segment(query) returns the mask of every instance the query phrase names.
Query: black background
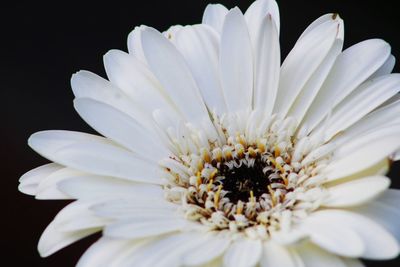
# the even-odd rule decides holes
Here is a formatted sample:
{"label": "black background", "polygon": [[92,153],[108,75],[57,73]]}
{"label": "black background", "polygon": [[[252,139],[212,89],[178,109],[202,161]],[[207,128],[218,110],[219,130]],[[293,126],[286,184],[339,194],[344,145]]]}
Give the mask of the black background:
{"label": "black background", "polygon": [[[93,132],[78,116],[73,110],[72,103],[73,96],[70,89],[69,81],[72,73],[82,69],[90,70],[103,76],[102,57],[109,49],[116,48],[126,50],[126,37],[135,25],[145,24],[163,31],[173,24],[193,24],[201,21],[202,13],[207,3],[199,0],[188,0],[184,1],[171,0],[167,1],[132,1],[128,4],[115,1],[104,3],[97,1],[90,4],[67,2],[47,4],[16,2],[0,8],[0,41],[1,49],[0,74],[1,126],[1,167],[0,188],[1,226],[0,249],[2,266],[73,266],[83,252],[97,237],[89,238],[63,250],[46,259],[41,259],[36,251],[37,242],[41,233],[57,212],[67,202],[59,201],[38,201],[17,191],[18,179],[24,172],[47,162],[27,147],[26,141],[30,134],[40,130],[53,129],[65,129],[89,132]],[[286,55],[306,26],[321,15],[330,12],[338,12],[345,21],[346,29],[345,46],[370,38],[382,38],[391,43],[395,57],[400,57],[400,36],[398,31],[400,19],[396,8],[390,5],[388,1],[348,1],[344,0],[302,1],[278,0],[281,12],[282,26],[281,34],[282,54]],[[228,7],[238,5],[244,11],[252,1],[227,1],[220,1]],[[387,262],[368,262],[367,266],[399,266],[400,259]],[[395,164],[390,175],[393,179],[393,187],[399,188],[398,174],[399,166]]]}

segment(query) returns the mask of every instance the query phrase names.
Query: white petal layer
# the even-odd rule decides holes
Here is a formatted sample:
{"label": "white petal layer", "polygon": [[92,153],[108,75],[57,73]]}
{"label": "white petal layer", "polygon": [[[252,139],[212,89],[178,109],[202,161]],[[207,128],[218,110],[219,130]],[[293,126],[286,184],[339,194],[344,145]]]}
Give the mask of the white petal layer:
{"label": "white petal layer", "polygon": [[219,36],[210,28],[203,25],[185,26],[176,34],[175,45],[185,58],[192,73],[198,85],[205,102],[209,110],[214,111],[219,115],[226,112],[226,106],[219,78],[218,74],[219,54]]}
{"label": "white petal layer", "polygon": [[36,168],[24,174],[19,180],[20,183],[18,187],[19,191],[26,194],[35,196],[37,192],[37,189],[41,181],[51,174],[60,169],[63,168],[62,166],[54,163],[50,163]]}
{"label": "white petal layer", "polygon": [[327,189],[329,196],[327,199],[325,199],[322,205],[328,207],[346,207],[358,205],[362,204],[375,198],[385,191],[390,185],[390,179],[384,176],[374,176],[370,177],[367,177],[354,180],[330,187]]}
{"label": "white petal layer", "polygon": [[180,110],[184,117],[189,121],[193,123],[199,122],[209,115],[208,113],[196,83],[182,55],[177,50],[174,45],[170,42],[160,33],[154,29],[148,28],[142,31],[142,43],[145,55],[150,69],[157,78],[164,88],[169,96]]}
{"label": "white petal layer", "polygon": [[311,244],[304,244],[295,249],[302,262],[304,267],[320,267],[321,265],[325,267],[347,267],[346,263],[339,257],[335,255],[321,249]]}
{"label": "white petal layer", "polygon": [[279,245],[272,242],[266,242],[263,246],[263,252],[260,263],[260,267],[272,267],[276,266],[287,267],[305,267],[302,261],[297,253],[291,248]]}
{"label": "white petal layer", "polygon": [[285,116],[301,91],[301,90],[312,76],[329,52],[339,34],[339,29],[343,27],[341,19],[337,16],[332,16],[332,19],[324,22],[314,28],[304,35],[296,44],[283,63],[281,68],[281,72],[278,95],[277,96],[274,111]]}
{"label": "white petal layer", "polygon": [[38,249],[42,257],[46,257],[52,254],[74,242],[80,239],[99,231],[108,221],[95,216],[90,212],[89,207],[96,201],[77,201],[69,205],[59,212],[52,222],[51,222],[43,233],[39,241]]}
{"label": "white petal layer", "polygon": [[[345,246],[351,251],[355,251],[358,245],[357,242],[350,240],[351,236],[345,236],[336,232],[336,228],[348,231],[353,232],[362,240],[363,248],[360,257],[368,259],[390,259],[396,257],[399,253],[399,246],[397,242],[391,234],[378,224],[368,218],[352,212],[341,210],[323,210],[312,213],[305,223],[306,224],[312,222],[313,227],[325,228],[327,232],[325,233],[318,233],[322,238],[336,234],[335,238],[338,242],[334,248],[337,250],[342,250]],[[331,230],[333,226],[335,226],[335,230]]]}
{"label": "white petal layer", "polygon": [[252,267],[256,266],[260,259],[262,252],[262,245],[260,241],[243,238],[244,239],[235,240],[231,246],[228,249],[224,256],[224,267]]}
{"label": "white petal layer", "polygon": [[138,198],[139,199],[146,199],[163,198],[164,193],[161,187],[154,185],[137,183],[111,177],[107,177],[91,175],[85,175],[66,179],[58,184],[59,189],[66,194],[76,199],[85,199],[96,198],[106,196]]}
{"label": "white petal layer", "polygon": [[61,131],[47,131],[36,133],[30,137],[28,142],[31,147],[40,154],[51,160],[72,168],[94,174],[117,177],[135,181],[139,181],[151,183],[161,183],[161,178],[159,177],[158,168],[155,164],[142,159],[130,152],[118,147],[106,139],[92,135],[75,132]]}
{"label": "white petal layer", "polygon": [[82,118],[97,131],[134,152],[140,156],[156,162],[168,156],[170,153],[158,140],[154,140],[148,130],[144,129],[138,122],[127,115],[108,105],[88,98],[79,98],[74,101],[75,108]]}
{"label": "white petal layer", "polygon": [[390,54],[390,47],[385,41],[374,39],[359,43],[345,50],[337,59],[327,79],[316,97],[305,118],[304,123],[309,132],[320,122],[321,122],[332,109],[378,69],[385,63]]}

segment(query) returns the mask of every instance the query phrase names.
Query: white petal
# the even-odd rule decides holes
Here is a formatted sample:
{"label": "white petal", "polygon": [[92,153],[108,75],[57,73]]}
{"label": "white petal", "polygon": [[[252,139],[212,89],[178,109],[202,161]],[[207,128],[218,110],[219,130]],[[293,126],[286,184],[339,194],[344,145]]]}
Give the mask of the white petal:
{"label": "white petal", "polygon": [[77,267],[110,267],[113,261],[122,251],[128,247],[132,247],[136,244],[132,241],[120,240],[116,240],[105,237],[102,237],[96,242],[92,245],[90,247],[83,255],[79,260]]}
{"label": "white petal", "polygon": [[374,39],[359,43],[345,50],[337,59],[329,75],[310,108],[304,121],[304,124],[307,125],[307,129],[310,131],[320,122],[324,119],[329,112],[333,108],[385,63],[390,54],[390,47],[385,41]]}
{"label": "white petal", "polygon": [[226,112],[226,106],[218,74],[219,54],[219,36],[209,27],[202,25],[195,25],[193,26],[187,26],[183,28],[176,34],[175,45],[185,58],[192,73],[198,85],[205,102],[210,111],[215,111],[220,115]]}
{"label": "white petal", "polygon": [[156,162],[170,155],[170,153],[163,145],[153,138],[149,131],[145,129],[135,120],[123,113],[106,104],[87,98],[79,98],[74,101],[74,107],[83,119],[97,131],[141,156],[150,160]]}
{"label": "white petal", "polygon": [[122,198],[107,199],[107,201],[96,204],[98,205],[93,205],[91,208],[98,216],[106,218],[110,218],[119,220],[120,219],[124,220],[138,217],[144,219],[148,219],[155,218],[155,216],[173,218],[177,217],[176,209],[177,211],[177,206],[168,201],[164,198],[155,197],[151,201],[147,198],[138,198],[133,196],[129,198],[126,197]]}
{"label": "white petal", "polygon": [[76,176],[83,175],[83,173],[79,171],[68,168],[63,168],[54,172],[41,181],[37,189],[36,199],[71,199],[71,197],[58,189],[58,184],[64,180]]}
{"label": "white petal", "polygon": [[21,192],[25,194],[32,195],[32,196],[36,195],[38,186],[42,180],[52,173],[63,168],[62,166],[54,163],[50,163],[36,168],[24,174],[19,180],[20,184],[19,183],[18,190]]}
{"label": "white petal", "polygon": [[255,45],[257,41],[259,32],[260,32],[260,27],[263,27],[262,22],[267,15],[270,14],[271,18],[275,23],[278,35],[279,35],[280,23],[280,18],[279,9],[277,4],[275,0],[257,0],[252,3],[245,13],[245,18],[247,22],[251,39],[252,39],[253,45]]}
{"label": "white petal", "polygon": [[322,85],[332,68],[336,60],[337,56],[341,53],[343,46],[343,40],[337,39],[334,43],[331,49],[325,58],[317,69],[304,86],[291,107],[288,115],[296,118],[298,122],[301,122],[306,114],[307,111],[321,88]]}
{"label": "white petal", "polygon": [[328,123],[328,127],[324,129],[325,141],[329,140],[336,134],[344,130],[389,99],[400,91],[400,75],[393,74],[381,77],[374,80],[370,80],[365,83],[354,91],[341,102],[333,111]]}
{"label": "white petal", "polygon": [[263,246],[263,252],[260,263],[260,267],[272,267],[276,266],[287,267],[305,267],[298,255],[295,251],[289,247],[282,246],[274,243],[275,242],[266,242]]}
{"label": "white petal", "polygon": [[295,249],[305,267],[318,267],[322,266],[327,267],[347,267],[347,265],[343,262],[341,258],[337,256],[327,252],[311,244],[304,244]]}
{"label": "white petal", "polygon": [[342,260],[346,267],[365,267],[365,265],[360,261],[356,259],[344,258],[342,258]]}
{"label": "white petal", "polygon": [[252,267],[257,265],[260,259],[262,252],[262,246],[260,241],[255,240],[251,240],[244,238],[238,240],[235,240],[228,249],[224,256],[224,267]]}
{"label": "white petal", "polygon": [[280,50],[278,30],[277,30],[276,25],[272,19],[271,15],[268,15],[262,20],[258,35],[259,38],[256,45],[254,58],[255,60],[255,78],[254,99],[253,101],[255,109],[262,109],[266,111],[266,115],[271,115],[275,100],[278,88],[280,68]]}
{"label": "white petal", "polygon": [[104,230],[104,235],[115,238],[130,239],[135,239],[146,238],[160,235],[181,230],[187,225],[187,221],[183,219],[166,216],[157,216],[157,214],[150,218],[140,218],[140,214],[134,218],[127,219],[125,220],[121,220],[115,223],[108,225]]}
{"label": "white petal", "polygon": [[[368,218],[352,212],[341,210],[321,210],[313,213],[310,217],[311,220],[318,221],[320,226],[325,224],[327,228],[332,227],[333,225],[354,231],[362,239],[364,246],[364,250],[361,256],[366,259],[390,259],[396,257],[399,253],[399,246],[397,242],[391,234],[378,224]],[[352,244],[343,244],[343,246],[349,246]],[[339,236],[336,238],[346,238],[343,236]]]}
{"label": "white petal", "polygon": [[204,12],[203,16],[202,23],[210,26],[215,29],[218,33],[221,33],[226,14],[228,13],[228,9],[224,6],[220,4],[208,4]]}
{"label": "white petal", "polygon": [[347,257],[358,257],[363,254],[365,245],[364,246],[363,241],[355,231],[342,223],[336,223],[335,221],[331,221],[331,222],[327,220],[317,212],[316,215],[313,214],[302,223],[301,228],[310,235],[310,240],[315,244],[332,253]]}
{"label": "white petal", "polygon": [[373,79],[382,76],[392,73],[393,70],[396,62],[396,58],[392,55],[389,56],[389,57],[383,65],[368,79]]}
{"label": "white petal", "polygon": [[253,83],[253,69],[252,50],[250,38],[244,16],[238,8],[235,8],[230,11],[226,17],[221,37],[220,56],[220,71],[221,79],[225,100],[229,111],[232,112],[247,110],[252,107]]}
{"label": "white petal", "polygon": [[328,190],[329,198],[325,199],[322,205],[328,207],[346,207],[358,205],[362,204],[375,198],[387,189],[390,185],[390,179],[384,176],[374,176],[370,177],[367,177],[351,181],[330,187],[326,190]]}
{"label": "white petal", "polygon": [[133,182],[110,177],[106,177],[90,175],[76,177],[70,178],[63,181],[58,184],[59,189],[66,194],[76,199],[88,199],[106,196],[125,197],[132,197],[140,199],[146,199],[163,198],[163,191],[161,187],[148,184],[138,184]]}
{"label": "white petal", "polygon": [[174,101],[175,105],[179,108],[182,114],[191,122],[199,122],[209,115],[202,99],[201,95],[194,79],[182,55],[177,50],[172,43],[167,40],[163,35],[154,29],[148,28],[142,31],[142,43],[144,51],[149,67],[165,89],[170,98]]}
{"label": "white petal", "polygon": [[145,64],[146,64],[146,59],[144,55],[142,46],[141,33],[146,27],[147,26],[141,25],[141,26],[134,27],[136,28],[128,35],[128,40],[127,44],[129,53],[133,55],[138,59]]}
{"label": "white petal", "polygon": [[104,63],[107,75],[112,83],[116,85],[122,90],[138,105],[150,115],[155,109],[160,109],[167,113],[173,119],[177,120],[182,118],[170,98],[166,96],[166,92],[158,81],[145,65],[133,56],[130,55],[118,50],[110,50],[104,57]]}
{"label": "white petal", "polygon": [[343,21],[337,16],[332,16],[331,20],[324,22],[311,30],[298,41],[283,63],[281,69],[280,83],[276,102],[274,107],[274,111],[283,115],[286,115],[301,90],[312,76],[329,52],[339,34],[341,27],[343,27]]}
{"label": "white petal", "polygon": [[400,148],[400,140],[398,136],[400,129],[398,126],[390,126],[366,134],[340,146],[334,153],[332,162],[324,171],[327,177],[327,181],[331,181],[359,172],[372,166],[378,163],[382,160],[390,156],[394,152]]}
{"label": "white petal", "polygon": [[39,241],[38,249],[42,257],[46,257],[52,254],[74,242],[80,239],[90,235],[100,230],[101,228],[106,222],[105,220],[94,216],[91,214],[88,208],[93,202],[83,202],[77,201],[69,205],[59,212],[52,222],[51,222],[43,233]]}
{"label": "white petal", "polygon": [[213,235],[207,235],[201,234],[202,237],[193,236],[193,238],[201,238],[202,242],[198,244],[196,248],[195,248],[189,253],[183,257],[183,262],[184,266],[202,266],[207,263],[213,260],[223,254],[228,247],[231,241],[227,238]]}
{"label": "white petal", "polygon": [[151,114],[147,114],[140,104],[131,99],[121,90],[110,83],[110,82],[95,74],[87,71],[80,71],[72,76],[71,81],[71,85],[76,98],[90,98],[107,104],[127,114],[134,119],[138,121],[147,129],[154,129],[154,124],[151,119]]}
{"label": "white petal", "polygon": [[41,257],[46,257],[51,255],[65,247],[77,241],[94,233],[99,231],[101,229],[89,229],[73,232],[60,232],[55,229],[51,223],[43,233],[39,241],[38,248],[39,254],[40,252]]}
{"label": "white petal", "polygon": [[400,244],[400,230],[399,226],[400,210],[399,204],[400,198],[400,191],[395,189],[389,189],[377,199],[365,205],[353,208],[353,211],[361,214],[368,217],[372,220],[376,221],[386,229],[396,238],[398,243]]}
{"label": "white petal", "polygon": [[198,244],[196,237],[199,235],[191,232],[176,234],[165,237],[162,237],[147,244],[141,247],[129,255],[122,261],[115,266],[124,267],[134,266],[139,267],[153,267],[155,266],[160,267],[181,266],[183,256],[187,254],[191,251],[192,247]]}
{"label": "white petal", "polygon": [[31,147],[43,156],[61,164],[79,170],[100,175],[111,176],[122,178],[130,180],[151,183],[161,183],[161,179],[159,176],[159,169],[155,164],[142,159],[132,153],[125,150],[114,145],[106,139],[86,134],[76,132],[60,131],[46,131],[37,133],[31,136],[28,142]]}
{"label": "white petal", "polygon": [[341,135],[337,136],[333,141],[339,146],[353,139],[357,139],[358,138],[366,133],[373,131],[377,129],[385,128],[386,126],[398,124],[400,123],[400,118],[398,115],[400,112],[400,101],[395,101],[372,112],[357,122],[349,128]]}

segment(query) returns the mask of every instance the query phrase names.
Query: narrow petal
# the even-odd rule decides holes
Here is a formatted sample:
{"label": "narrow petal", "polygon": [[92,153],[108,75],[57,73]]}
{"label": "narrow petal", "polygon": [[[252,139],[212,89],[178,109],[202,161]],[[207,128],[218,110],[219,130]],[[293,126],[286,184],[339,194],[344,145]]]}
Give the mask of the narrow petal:
{"label": "narrow petal", "polygon": [[376,39],[372,39],[357,44],[345,50],[337,59],[329,75],[318,94],[314,100],[303,122],[309,132],[319,123],[320,123],[333,108],[367,79],[385,63],[390,54],[390,46],[384,41]]}
{"label": "narrow petal", "polygon": [[19,183],[18,190],[21,192],[25,194],[32,195],[32,196],[36,195],[38,186],[39,185],[41,181],[54,172],[63,168],[62,166],[54,163],[50,163],[36,168],[24,174],[19,180],[20,184]]}
{"label": "narrow petal", "polygon": [[220,115],[226,112],[226,106],[219,78],[218,74],[219,46],[219,36],[209,27],[202,25],[195,25],[193,26],[187,26],[181,29],[176,35],[175,44],[184,57],[198,85],[205,102],[209,110],[217,112]]}
{"label": "narrow petal", "polygon": [[202,23],[210,26],[219,33],[221,33],[226,14],[228,13],[228,9],[224,6],[220,4],[208,4],[204,12],[203,16]]}
{"label": "narrow petal", "polygon": [[246,239],[245,238],[234,241],[233,243],[228,249],[224,256],[224,267],[253,267],[257,265],[261,257],[262,251],[262,246],[260,241]]}
{"label": "narrow petal", "polygon": [[311,30],[300,39],[282,64],[279,89],[274,109],[274,111],[283,115],[286,115],[298,95],[307,82],[317,70],[320,65],[331,49],[335,41],[338,37],[343,26],[343,22],[338,16],[332,15],[331,20],[324,22]]}
{"label": "narrow petal", "polygon": [[261,109],[265,111],[267,115],[272,115],[272,111],[277,93],[280,73],[280,62],[281,60],[280,55],[279,34],[275,23],[273,20],[271,14],[264,17],[261,23],[261,27],[259,28],[258,39],[255,50],[255,78],[254,99],[253,101],[255,109]]}
{"label": "narrow petal", "polygon": [[228,14],[224,23],[220,46],[220,74],[225,100],[229,111],[232,112],[247,110],[252,107],[253,83],[253,70],[252,49],[249,35],[246,23],[243,15],[238,8],[233,8]]}
{"label": "narrow petal", "polygon": [[371,177],[367,177],[351,181],[330,187],[328,189],[329,198],[325,199],[322,205],[328,207],[346,207],[359,205],[371,200],[377,197],[387,189],[390,185],[390,179],[384,176],[373,176]]}
{"label": "narrow petal", "polygon": [[147,159],[153,161],[157,162],[163,158],[168,157],[171,153],[158,140],[154,140],[148,130],[144,129],[138,122],[127,115],[108,105],[88,98],[79,98],[74,101],[75,108],[79,114],[89,125],[100,133]]}

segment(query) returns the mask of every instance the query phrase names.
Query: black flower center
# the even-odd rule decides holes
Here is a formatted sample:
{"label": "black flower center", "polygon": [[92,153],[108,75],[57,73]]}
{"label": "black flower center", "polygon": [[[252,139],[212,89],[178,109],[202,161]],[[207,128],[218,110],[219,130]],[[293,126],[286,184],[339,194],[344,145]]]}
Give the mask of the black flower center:
{"label": "black flower center", "polygon": [[219,175],[225,178],[221,181],[223,185],[223,189],[228,192],[225,197],[229,198],[232,203],[236,203],[240,200],[247,203],[252,195],[257,199],[263,194],[268,192],[268,187],[271,183],[269,177],[272,172],[270,171],[263,171],[266,166],[258,157],[252,166],[248,166],[243,164],[237,167],[230,168],[226,166],[220,170]]}

